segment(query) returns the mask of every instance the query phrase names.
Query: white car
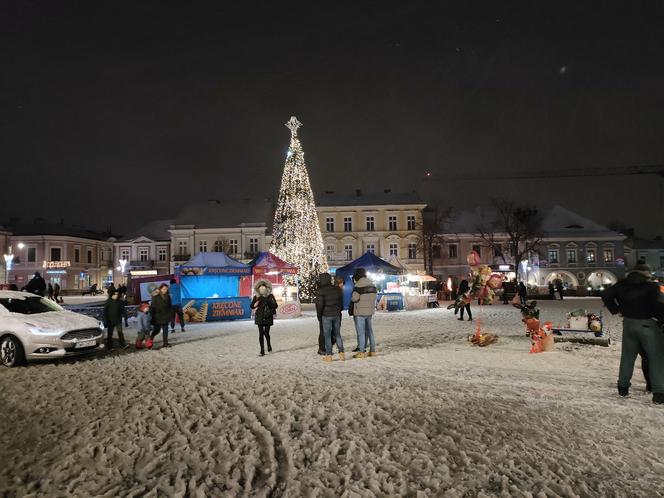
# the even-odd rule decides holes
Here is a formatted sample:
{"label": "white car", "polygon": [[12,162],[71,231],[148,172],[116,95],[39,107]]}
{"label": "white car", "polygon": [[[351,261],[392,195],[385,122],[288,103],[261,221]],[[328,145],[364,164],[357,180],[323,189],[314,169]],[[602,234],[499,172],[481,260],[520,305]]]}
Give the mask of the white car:
{"label": "white car", "polygon": [[59,358],[91,352],[103,348],[103,328],[97,319],[65,310],[54,302],[31,293],[11,291],[0,291],[0,363],[7,367],[15,367],[29,360],[35,360]]}

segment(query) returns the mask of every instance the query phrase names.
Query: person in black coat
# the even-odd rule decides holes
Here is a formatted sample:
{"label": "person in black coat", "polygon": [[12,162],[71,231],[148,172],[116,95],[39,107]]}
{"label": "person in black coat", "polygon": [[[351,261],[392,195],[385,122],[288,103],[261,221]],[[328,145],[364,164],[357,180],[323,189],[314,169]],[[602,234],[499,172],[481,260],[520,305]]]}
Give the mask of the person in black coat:
{"label": "person in black coat", "polygon": [[[457,320],[463,321],[464,317],[464,310],[468,313],[468,321],[472,321],[472,314],[470,306],[470,299],[467,299],[465,306],[463,303],[460,309],[460,316]],[[468,280],[465,279],[460,282],[458,290],[458,296],[462,296],[469,292],[470,288]]]}
{"label": "person in black coat", "polygon": [[108,330],[107,341],[107,349],[113,349],[113,344],[112,340],[114,330],[117,330],[120,345],[123,349],[127,347],[123,333],[122,324],[122,316],[124,312],[124,303],[122,302],[118,293],[114,292],[107,300],[104,307],[104,324]]}
{"label": "person in black coat", "polygon": [[319,288],[315,297],[317,315],[322,322],[325,339],[325,354],[322,359],[327,362],[332,362],[332,336],[335,336],[339,354],[339,358],[343,361],[345,357],[343,342],[340,331],[341,323],[341,312],[343,308],[343,293],[340,287],[333,284],[330,273],[322,273],[319,278]]}
{"label": "person in black coat", "polygon": [[524,283],[523,282],[519,282],[518,289],[518,294],[520,299],[520,303],[524,305],[526,304],[527,298],[527,294],[528,292],[526,287]]}
{"label": "person in black coat", "polygon": [[150,339],[146,341],[146,348],[151,349],[153,345],[154,338],[160,331],[163,332],[163,347],[168,347],[168,328],[171,316],[171,300],[167,284],[161,284],[156,295],[153,296],[150,307],[151,317],[152,315],[155,328],[151,335]]}
{"label": "person in black coat", "polygon": [[261,280],[255,284],[254,289],[255,293],[252,300],[250,307],[255,310],[255,323],[258,327],[259,333],[260,356],[265,356],[264,342],[267,342],[268,352],[272,352],[270,333],[270,329],[273,324],[273,318],[278,307],[276,300],[272,292],[272,287],[269,281]]}
{"label": "person in black coat", "polygon": [[549,296],[551,300],[555,300],[555,288],[553,283],[551,281],[548,285],[548,288]]}
{"label": "person in black coat", "polygon": [[47,287],[45,280],[41,276],[39,272],[35,272],[33,277],[25,287],[25,291],[44,297]]}
{"label": "person in black coat", "polygon": [[563,300],[563,295],[564,289],[563,285],[562,280],[558,280],[556,284],[556,290],[559,295],[560,300]]}

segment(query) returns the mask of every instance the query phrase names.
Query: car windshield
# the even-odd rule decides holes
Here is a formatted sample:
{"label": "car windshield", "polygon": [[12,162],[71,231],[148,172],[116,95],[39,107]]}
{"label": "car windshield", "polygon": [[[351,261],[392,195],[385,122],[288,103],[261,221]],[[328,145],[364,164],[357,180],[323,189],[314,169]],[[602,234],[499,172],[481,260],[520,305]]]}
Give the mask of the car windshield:
{"label": "car windshield", "polygon": [[10,312],[22,314],[36,314],[55,311],[62,311],[62,308],[55,303],[39,296],[33,296],[35,297],[15,298],[0,298],[0,304],[6,308]]}

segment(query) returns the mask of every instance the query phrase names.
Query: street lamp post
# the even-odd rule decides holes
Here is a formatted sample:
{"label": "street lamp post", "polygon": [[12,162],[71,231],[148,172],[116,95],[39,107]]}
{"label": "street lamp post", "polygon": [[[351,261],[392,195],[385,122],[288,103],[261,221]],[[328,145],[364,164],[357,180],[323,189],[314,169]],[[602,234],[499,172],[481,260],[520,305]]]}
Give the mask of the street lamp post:
{"label": "street lamp post", "polygon": [[8,254],[4,254],[5,265],[6,269],[5,276],[5,284],[9,283],[9,273],[12,268],[14,256],[12,253],[11,245],[9,248]]}

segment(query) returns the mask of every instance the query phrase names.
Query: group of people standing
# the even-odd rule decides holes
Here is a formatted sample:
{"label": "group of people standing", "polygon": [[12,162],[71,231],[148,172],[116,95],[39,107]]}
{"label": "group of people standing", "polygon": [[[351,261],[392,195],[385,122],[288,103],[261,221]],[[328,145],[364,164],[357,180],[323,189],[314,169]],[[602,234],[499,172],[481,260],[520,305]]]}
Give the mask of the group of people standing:
{"label": "group of people standing", "polygon": [[[162,283],[153,294],[150,304],[145,303],[139,307],[137,318],[139,326],[139,331],[135,345],[136,349],[152,349],[154,342],[154,338],[161,332],[163,339],[162,347],[169,347],[168,337],[170,323],[171,333],[175,332],[175,319],[177,315],[180,325],[181,331],[185,332],[184,319],[181,303],[180,285],[172,278],[169,285]],[[104,325],[107,329],[107,349],[113,349],[113,333],[117,329],[120,348],[128,348],[124,338],[122,323],[128,326],[128,317],[126,309],[126,286],[122,285],[116,289],[112,283],[108,289],[108,298],[104,307]]]}
{"label": "group of people standing", "polygon": [[[345,359],[345,353],[341,331],[342,311],[344,307],[343,298],[343,280],[333,281],[330,273],[322,273],[319,278],[319,286],[315,300],[317,315],[319,322],[319,354],[323,353],[323,360],[328,363],[332,361],[332,351],[333,343],[336,343],[340,361]],[[348,314],[353,317],[356,332],[357,344],[353,358],[363,358],[376,355],[376,346],[372,323],[372,318],[376,308],[376,298],[377,290],[374,284],[367,277],[366,270],[361,268],[355,271],[352,278],[353,282],[353,289]],[[370,352],[365,351],[368,343]]]}

